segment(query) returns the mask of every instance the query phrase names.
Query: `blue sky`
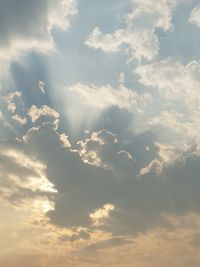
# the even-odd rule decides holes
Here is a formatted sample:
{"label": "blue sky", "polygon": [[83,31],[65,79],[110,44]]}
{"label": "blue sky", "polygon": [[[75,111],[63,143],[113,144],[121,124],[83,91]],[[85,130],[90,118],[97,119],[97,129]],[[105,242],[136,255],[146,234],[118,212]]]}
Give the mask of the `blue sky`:
{"label": "blue sky", "polygon": [[158,2],[151,0],[46,0],[42,1],[20,0],[0,0],[0,168],[0,211],[2,215],[0,225],[0,266],[12,267],[97,266],[178,267],[199,266],[200,224],[199,194],[200,184],[200,140],[199,136],[200,96],[200,54],[199,50],[200,34],[200,0],[162,0]]}

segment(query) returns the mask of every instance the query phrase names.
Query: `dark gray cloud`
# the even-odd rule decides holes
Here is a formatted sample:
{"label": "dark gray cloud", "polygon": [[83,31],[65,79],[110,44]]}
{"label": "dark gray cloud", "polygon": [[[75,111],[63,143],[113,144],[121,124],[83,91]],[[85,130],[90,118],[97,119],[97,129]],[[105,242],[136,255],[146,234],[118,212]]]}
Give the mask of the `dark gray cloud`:
{"label": "dark gray cloud", "polygon": [[55,210],[50,212],[49,215],[53,223],[64,226],[91,226],[89,214],[100,208],[107,203],[114,205],[115,209],[111,211],[107,222],[103,226],[99,226],[100,229],[107,230],[117,235],[121,233],[135,234],[138,232],[150,229],[160,224],[166,224],[162,216],[163,213],[177,213],[182,214],[193,211],[198,213],[199,209],[199,180],[198,175],[199,171],[199,158],[196,156],[189,157],[165,168],[161,174],[149,173],[141,177],[137,177],[137,164],[134,168],[134,161],[128,164],[129,160],[123,162],[123,158],[117,158],[116,143],[110,143],[106,144],[105,149],[99,147],[100,151],[96,150],[97,144],[93,143],[93,147],[90,146],[91,152],[95,150],[102,159],[110,168],[107,169],[83,163],[78,153],[67,150],[61,147],[56,134],[52,129],[45,126],[37,132],[31,134],[28,139],[29,148],[34,150],[38,157],[47,164],[47,176],[56,186],[58,193],[55,203]]}

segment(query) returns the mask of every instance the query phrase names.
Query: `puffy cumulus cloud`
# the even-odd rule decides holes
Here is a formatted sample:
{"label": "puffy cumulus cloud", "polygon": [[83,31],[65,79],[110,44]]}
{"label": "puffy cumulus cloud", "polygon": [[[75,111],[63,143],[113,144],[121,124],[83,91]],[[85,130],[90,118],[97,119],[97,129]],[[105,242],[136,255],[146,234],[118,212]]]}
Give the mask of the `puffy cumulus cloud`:
{"label": "puffy cumulus cloud", "polygon": [[176,6],[179,2],[179,0],[163,0],[156,3],[153,0],[145,1],[132,0],[133,7],[133,11],[126,15],[125,28],[117,29],[114,33],[108,34],[103,34],[98,27],[96,27],[85,42],[86,45],[95,49],[101,49],[106,52],[116,52],[122,49],[124,46],[129,48],[132,58],[140,59],[152,60],[158,54],[159,50],[159,39],[156,33],[156,29],[161,29],[165,32],[171,28],[172,24],[171,25],[173,11]]}
{"label": "puffy cumulus cloud", "polygon": [[8,111],[12,112],[13,113],[15,112],[17,107],[16,106],[15,100],[16,98],[20,98],[22,95],[20,91],[17,91],[13,92],[9,94],[2,98],[6,101],[4,102],[6,102]]}
{"label": "puffy cumulus cloud", "polygon": [[17,56],[19,52],[24,51],[28,51],[34,49],[38,50],[43,52],[53,48],[53,40],[51,35],[51,31],[53,27],[58,27],[64,30],[70,26],[69,18],[77,13],[76,2],[75,0],[60,0],[56,1],[50,0],[41,1],[37,0],[33,2],[34,1],[27,0],[29,1],[21,0],[17,2],[13,0],[6,1],[2,0],[0,2],[0,15],[1,19],[0,28],[1,33],[0,42],[0,59],[11,60]]}
{"label": "puffy cumulus cloud", "polygon": [[[16,113],[21,112],[19,113],[24,112],[24,104],[22,95],[21,91],[17,91],[13,92],[1,97],[2,106],[2,110],[1,112],[3,120],[4,118],[4,123],[9,124],[9,118],[12,113],[11,119],[20,125],[25,125],[27,122],[27,118]],[[12,127],[11,124],[10,126]]]}
{"label": "puffy cumulus cloud", "polygon": [[34,105],[32,105],[28,112],[28,114],[31,118],[32,122],[36,122],[40,117],[45,116],[52,117],[54,119],[58,119],[59,117],[59,113],[52,108],[46,105],[44,105],[40,107],[39,108]]}
{"label": "puffy cumulus cloud", "polygon": [[170,100],[174,102],[179,99],[186,104],[190,105],[195,104],[194,96],[196,95],[197,100],[196,103],[195,108],[199,106],[199,95],[197,89],[199,85],[200,79],[199,80],[200,65],[199,61],[192,61],[185,65],[184,65],[177,61],[169,58],[169,59],[154,62],[150,64],[141,65],[136,68],[135,73],[139,76],[139,80],[142,84],[156,88],[163,95]]}
{"label": "puffy cumulus cloud", "polygon": [[92,220],[94,225],[98,226],[105,223],[106,220],[109,216],[110,211],[114,210],[114,206],[111,204],[105,204],[102,208],[98,209],[89,215]]}
{"label": "puffy cumulus cloud", "polygon": [[112,52],[112,53],[120,51],[120,47],[122,44],[123,43],[122,38],[123,30],[119,30],[117,31],[113,34],[103,34],[97,26],[93,31],[85,42],[86,45],[95,49],[101,49],[106,52]]}
{"label": "puffy cumulus cloud", "polygon": [[60,134],[59,133],[59,137],[63,147],[68,148],[72,147],[71,146],[70,142],[67,135],[64,133]]}
{"label": "puffy cumulus cloud", "polygon": [[194,24],[198,27],[200,27],[200,6],[195,7],[193,10],[192,10],[188,21],[193,24]]}
{"label": "puffy cumulus cloud", "polygon": [[[157,105],[157,109],[156,113],[152,113],[148,119],[148,124],[151,129],[154,129],[157,136],[158,143],[163,143],[162,147],[166,146],[165,153],[161,152],[165,159],[166,160],[171,158],[171,161],[180,157],[185,156],[186,152],[192,153],[192,149],[195,154],[195,150],[198,146],[199,140],[199,125],[198,121],[200,110],[200,97],[199,90],[200,82],[199,78],[200,70],[200,65],[198,61],[193,61],[184,65],[177,61],[170,59],[165,59],[167,60],[158,61],[151,64],[141,65],[136,68],[135,72],[138,76],[140,83],[148,87],[150,87],[154,95],[154,99],[153,103]],[[172,138],[168,138],[170,134]]]}
{"label": "puffy cumulus cloud", "polygon": [[64,30],[71,25],[69,20],[70,16],[77,14],[77,10],[76,1],[74,0],[67,0],[57,1],[55,4],[55,1],[51,0],[49,2],[49,7],[48,20],[49,22],[48,29],[50,29],[55,26],[60,28]]}

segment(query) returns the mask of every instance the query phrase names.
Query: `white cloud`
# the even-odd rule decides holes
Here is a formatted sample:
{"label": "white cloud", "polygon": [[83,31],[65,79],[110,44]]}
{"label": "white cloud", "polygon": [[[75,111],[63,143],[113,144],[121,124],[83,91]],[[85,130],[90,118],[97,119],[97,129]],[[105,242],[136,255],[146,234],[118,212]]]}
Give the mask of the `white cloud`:
{"label": "white cloud", "polygon": [[51,117],[55,119],[58,119],[59,117],[59,113],[55,111],[55,110],[50,107],[46,105],[43,105],[43,106],[39,108],[34,105],[32,105],[28,112],[28,115],[31,117],[32,121],[32,122],[36,122],[41,116],[46,116]]}
{"label": "white cloud", "polygon": [[55,26],[64,30],[70,26],[70,17],[76,15],[77,13],[77,7],[76,0],[59,0],[55,2],[54,0],[49,0],[49,4],[48,23],[48,29],[50,30]]}
{"label": "white cloud", "polygon": [[136,161],[132,155],[128,151],[122,150],[122,147],[118,140],[116,135],[105,129],[99,130],[101,131],[91,133],[88,137],[81,140],[77,143],[78,146],[76,151],[79,153],[80,157],[87,166],[88,164],[95,167],[98,167],[103,170],[111,171],[117,179],[121,179],[124,175],[125,172],[127,177],[123,179],[128,179],[128,177],[132,177],[132,178],[137,176],[137,168]]}
{"label": "white cloud", "polygon": [[22,125],[25,125],[27,123],[27,119],[24,117],[19,116],[21,115],[13,115],[12,118],[13,120]]}
{"label": "white cloud", "polygon": [[106,130],[100,130],[102,131],[92,133],[90,137],[83,141],[82,140],[78,142],[79,147],[78,151],[82,159],[85,163],[91,164],[97,166],[107,166],[104,161],[102,157],[102,153],[104,149],[107,149],[107,146],[114,145],[118,143],[116,136],[110,132]]}
{"label": "white cloud", "polygon": [[177,61],[170,59],[160,61],[150,64],[138,66],[134,72],[139,76],[139,82],[148,87],[151,87],[151,91],[154,95],[152,103],[154,106],[149,109],[153,111],[156,104],[156,112],[152,113],[148,118],[148,124],[151,129],[155,129],[157,135],[163,144],[167,146],[167,151],[169,152],[171,146],[170,159],[175,159],[185,154],[187,150],[191,151],[195,144],[200,142],[199,134],[200,96],[199,90],[200,84],[200,61],[194,61],[187,63],[189,64],[184,65]]}
{"label": "white cloud", "polygon": [[163,167],[163,163],[158,160],[159,159],[155,159],[149,163],[149,165],[141,169],[140,172],[139,176],[143,176],[148,173],[156,173],[158,176],[162,171]]}
{"label": "white cloud", "polygon": [[113,33],[109,34],[104,34],[96,27],[85,42],[86,45],[95,49],[101,49],[106,52],[117,52],[121,49],[123,45],[127,45],[130,51],[132,58],[135,58],[139,60],[143,59],[151,60],[158,54],[159,48],[159,42],[158,38],[156,34],[156,29],[161,29],[165,31],[169,30],[172,26],[171,22],[172,18],[172,14],[175,7],[179,1],[177,0],[164,0],[154,3],[156,2],[152,0],[144,1],[132,0],[133,6],[133,12],[126,14],[126,27],[117,30]]}
{"label": "white cloud", "polygon": [[109,217],[109,213],[113,210],[114,210],[115,207],[111,204],[106,204],[101,208],[96,210],[92,213],[89,215],[92,220],[94,225],[97,226],[98,226],[105,223],[106,219]]}
{"label": "white cloud", "polygon": [[200,83],[200,77],[199,79],[200,69],[200,61],[192,61],[185,65],[184,65],[177,61],[170,59],[154,62],[152,64],[142,65],[136,68],[135,72],[139,77],[139,81],[143,84],[147,86],[151,86],[157,89],[163,96],[169,100],[175,101],[180,100],[189,107],[189,105],[195,105],[195,108],[199,106],[200,99],[200,95],[198,92],[198,87]]}
{"label": "white cloud", "polygon": [[45,83],[42,81],[38,81],[38,86],[40,90],[44,95],[45,92]]}
{"label": "white cloud", "polygon": [[122,38],[123,30],[119,30],[117,31],[113,34],[103,34],[97,26],[93,31],[85,42],[86,45],[95,49],[101,49],[106,52],[116,52],[120,51],[120,47],[122,44],[123,43],[121,39]]}
{"label": "white cloud", "polygon": [[198,27],[200,27],[200,6],[195,7],[192,11],[191,10],[190,16],[188,21],[193,24],[194,24]]}
{"label": "white cloud", "polygon": [[10,112],[14,113],[16,110],[16,103],[14,101],[15,98],[17,98],[21,97],[21,92],[17,91],[13,92],[2,98],[5,99],[6,105],[7,103],[7,108]]}
{"label": "white cloud", "polygon": [[72,147],[71,146],[70,142],[69,141],[68,136],[64,133],[60,134],[59,133],[59,138],[63,146],[63,147],[68,148]]}

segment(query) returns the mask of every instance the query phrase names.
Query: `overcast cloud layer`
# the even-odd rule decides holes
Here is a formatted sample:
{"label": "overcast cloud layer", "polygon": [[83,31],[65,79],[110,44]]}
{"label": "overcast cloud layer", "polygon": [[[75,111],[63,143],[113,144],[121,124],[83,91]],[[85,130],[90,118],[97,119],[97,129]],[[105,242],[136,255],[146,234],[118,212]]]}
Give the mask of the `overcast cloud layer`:
{"label": "overcast cloud layer", "polygon": [[194,0],[123,0],[56,0],[0,0],[0,187],[0,267],[92,267],[96,266],[117,267],[133,266],[142,267],[200,267],[200,120],[200,0]]}

